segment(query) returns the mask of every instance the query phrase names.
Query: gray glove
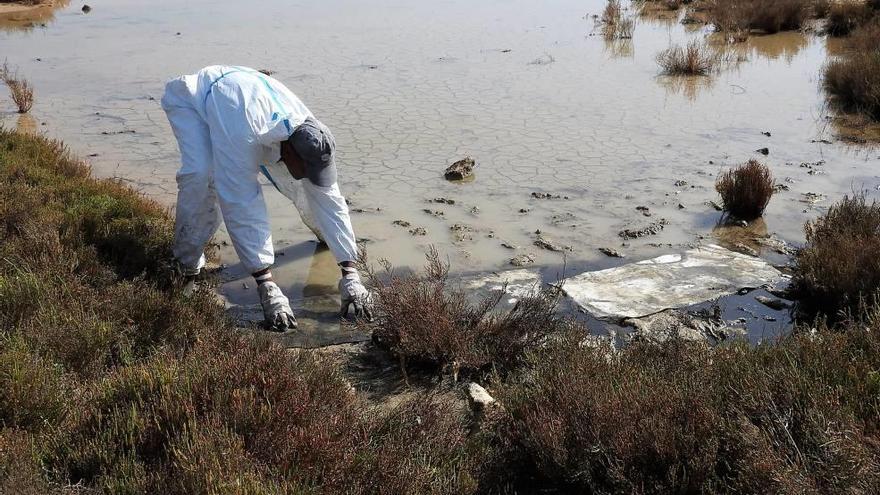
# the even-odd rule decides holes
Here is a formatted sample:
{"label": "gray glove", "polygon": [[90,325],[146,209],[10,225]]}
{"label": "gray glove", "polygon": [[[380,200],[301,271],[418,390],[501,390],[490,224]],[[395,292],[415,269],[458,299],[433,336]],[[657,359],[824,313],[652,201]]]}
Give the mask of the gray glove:
{"label": "gray glove", "polygon": [[293,329],[297,328],[297,323],[289,304],[287,297],[283,295],[281,289],[273,282],[265,282],[258,285],[258,290],[265,319],[265,323],[268,328],[276,331],[283,332],[289,329]]}
{"label": "gray glove", "polygon": [[372,306],[372,294],[364,287],[358,274],[355,270],[346,273],[339,282],[339,288],[341,300],[341,307],[340,314],[344,317],[348,315],[350,307],[354,305],[354,313],[356,317],[363,315],[368,321],[373,321]]}

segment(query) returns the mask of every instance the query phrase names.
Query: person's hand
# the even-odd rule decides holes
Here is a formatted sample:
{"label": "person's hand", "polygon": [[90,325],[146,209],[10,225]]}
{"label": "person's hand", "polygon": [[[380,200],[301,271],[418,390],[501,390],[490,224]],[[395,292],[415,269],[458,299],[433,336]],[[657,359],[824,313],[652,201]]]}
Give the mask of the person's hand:
{"label": "person's hand", "polygon": [[269,281],[258,285],[258,290],[265,319],[265,323],[268,328],[272,330],[282,332],[292,329],[296,329],[298,325],[289,304],[287,297],[283,295],[281,289],[273,282]]}
{"label": "person's hand", "polygon": [[339,282],[339,288],[341,300],[341,308],[340,313],[342,317],[347,316],[353,305],[355,317],[362,316],[369,321],[373,321],[372,306],[372,295],[363,285],[357,272],[347,272]]}

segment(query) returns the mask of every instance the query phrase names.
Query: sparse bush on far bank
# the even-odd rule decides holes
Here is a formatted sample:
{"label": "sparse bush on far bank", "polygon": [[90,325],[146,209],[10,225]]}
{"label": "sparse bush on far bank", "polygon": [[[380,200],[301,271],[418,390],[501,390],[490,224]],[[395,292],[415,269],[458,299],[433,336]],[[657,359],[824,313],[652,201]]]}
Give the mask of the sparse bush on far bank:
{"label": "sparse bush on far bank", "polygon": [[720,176],[716,182],[715,187],[721,196],[723,209],[738,219],[751,220],[762,216],[774,192],[774,182],[771,172],[767,166],[755,160],[750,160],[747,163],[729,170]]}
{"label": "sparse bush on far bank", "polygon": [[847,51],[825,65],[823,85],[833,107],[843,112],[864,115],[874,121],[880,121],[880,21],[875,20],[856,29],[846,41]]}
{"label": "sparse bush on far bank", "polygon": [[715,26],[718,31],[729,32],[743,32],[747,33],[754,30],[769,34],[787,30],[795,30],[800,29],[811,14],[812,9],[811,0],[706,0],[705,7],[708,19]]}
{"label": "sparse bush on far bank", "polygon": [[845,1],[843,2],[835,2],[830,5],[827,14],[827,18],[825,31],[832,36],[844,36],[848,35],[860,26],[865,24],[873,18],[875,13],[864,1]]}
{"label": "sparse bush on far bank", "polygon": [[714,71],[719,61],[718,55],[705,43],[698,40],[693,40],[684,48],[678,45],[671,46],[657,55],[656,60],[663,74],[668,75],[706,75]]}

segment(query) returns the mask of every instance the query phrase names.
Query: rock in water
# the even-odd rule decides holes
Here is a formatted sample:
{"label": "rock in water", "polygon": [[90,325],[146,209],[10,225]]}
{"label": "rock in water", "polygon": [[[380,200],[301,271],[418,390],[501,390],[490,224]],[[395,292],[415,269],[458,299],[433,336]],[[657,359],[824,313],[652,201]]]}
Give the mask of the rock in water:
{"label": "rock in water", "polygon": [[475,165],[475,162],[472,158],[468,157],[454,163],[445,170],[445,179],[453,181],[463,180],[472,176],[473,174],[473,169]]}

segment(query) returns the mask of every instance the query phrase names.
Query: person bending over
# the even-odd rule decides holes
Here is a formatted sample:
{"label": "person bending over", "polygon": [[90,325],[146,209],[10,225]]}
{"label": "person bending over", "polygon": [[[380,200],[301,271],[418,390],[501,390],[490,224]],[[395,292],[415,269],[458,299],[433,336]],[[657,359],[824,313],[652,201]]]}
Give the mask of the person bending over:
{"label": "person bending over", "polygon": [[272,329],[280,331],[296,328],[297,324],[287,298],[273,280],[270,268],[275,261],[270,225],[258,175],[262,172],[277,189],[294,201],[304,221],[330,248],[341,268],[342,276],[339,285],[343,317],[353,308],[355,314],[371,318],[370,295],[362,283],[356,268],[357,245],[346,202],[338,187],[333,135],[288,88],[275,79],[253,69],[233,66],[208,66],[195,74],[181,76],[168,82],[161,102],[179,145],[182,165],[176,176],[178,188],[173,249],[176,266],[186,278],[195,278],[205,265],[204,247],[217,230],[221,215],[239,259],[256,280],[266,323]]}

